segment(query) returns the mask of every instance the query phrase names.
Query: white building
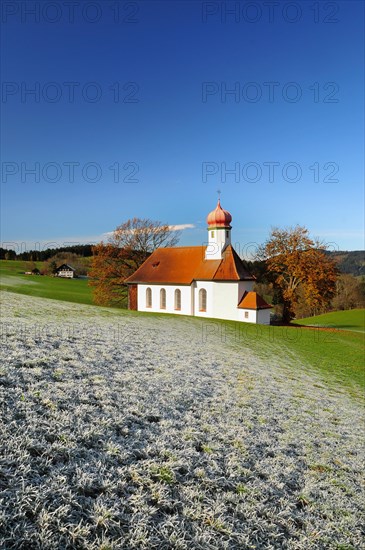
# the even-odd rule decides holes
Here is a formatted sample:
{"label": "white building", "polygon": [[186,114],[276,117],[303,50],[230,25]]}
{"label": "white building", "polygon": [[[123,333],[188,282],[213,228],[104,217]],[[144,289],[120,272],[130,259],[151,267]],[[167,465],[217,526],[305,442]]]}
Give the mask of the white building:
{"label": "white building", "polygon": [[208,246],[161,248],[155,250],[147,260],[127,279],[129,300],[128,307],[133,310],[171,313],[178,314],[263,324],[270,324],[270,306],[258,294],[252,290],[255,279],[246,269],[231,243],[231,225],[232,217],[228,211],[223,210],[218,199],[217,208],[207,216],[208,230]]}
{"label": "white building", "polygon": [[55,274],[55,276],[65,278],[73,278],[77,277],[75,269],[71,266],[67,264],[63,264],[57,268]]}

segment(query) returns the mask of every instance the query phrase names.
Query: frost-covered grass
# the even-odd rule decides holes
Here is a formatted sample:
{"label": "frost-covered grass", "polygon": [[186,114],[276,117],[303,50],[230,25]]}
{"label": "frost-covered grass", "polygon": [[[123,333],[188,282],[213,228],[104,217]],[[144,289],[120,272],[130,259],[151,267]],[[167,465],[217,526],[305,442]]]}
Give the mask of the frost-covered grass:
{"label": "frost-covered grass", "polygon": [[239,346],[228,338],[207,338],[200,319],[141,315],[7,293],[3,293],[0,382],[1,413],[0,440],[0,548],[5,549],[221,549],[361,549],[363,541],[363,457],[364,439],[361,402],[351,397],[343,387],[336,393],[317,373],[293,355],[257,354],[242,342]]}
{"label": "frost-covered grass", "polygon": [[300,363],[307,368],[313,368],[322,379],[324,384],[331,386],[334,392],[343,391],[349,392],[353,397],[363,397],[365,388],[364,334],[358,332],[339,330],[332,328],[285,326],[268,326],[217,320],[207,320],[203,326],[203,332],[209,340],[216,338],[234,345],[239,349],[243,347],[248,347],[264,360],[270,361],[273,356],[279,361],[286,363],[289,357],[296,364]]}

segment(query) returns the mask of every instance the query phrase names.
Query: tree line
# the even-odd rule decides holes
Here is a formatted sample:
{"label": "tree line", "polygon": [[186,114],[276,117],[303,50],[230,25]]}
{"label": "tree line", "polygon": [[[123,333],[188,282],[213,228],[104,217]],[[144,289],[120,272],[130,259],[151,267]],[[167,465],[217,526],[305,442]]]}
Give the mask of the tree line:
{"label": "tree line", "polygon": [[89,244],[85,244],[81,245],[75,245],[52,248],[48,248],[44,250],[33,250],[16,253],[16,250],[7,249],[0,247],[0,259],[5,260],[13,260],[32,261],[37,262],[42,261],[46,261],[60,253],[64,253],[75,254],[81,257],[91,257],[93,245]]}

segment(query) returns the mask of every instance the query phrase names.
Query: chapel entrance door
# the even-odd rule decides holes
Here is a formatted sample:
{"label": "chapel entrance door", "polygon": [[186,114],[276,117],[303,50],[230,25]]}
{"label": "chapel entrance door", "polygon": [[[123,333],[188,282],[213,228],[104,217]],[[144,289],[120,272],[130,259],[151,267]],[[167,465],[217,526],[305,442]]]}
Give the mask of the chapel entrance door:
{"label": "chapel entrance door", "polygon": [[129,285],[128,286],[128,309],[131,310],[136,310],[138,309],[137,290],[137,285],[135,284],[131,284]]}

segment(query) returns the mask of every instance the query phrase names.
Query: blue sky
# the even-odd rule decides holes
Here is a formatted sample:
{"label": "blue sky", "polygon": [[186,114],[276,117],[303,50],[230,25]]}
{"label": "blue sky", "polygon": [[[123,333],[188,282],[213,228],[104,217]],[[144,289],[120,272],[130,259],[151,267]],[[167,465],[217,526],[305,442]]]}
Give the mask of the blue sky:
{"label": "blue sky", "polygon": [[[215,205],[220,188],[222,205],[233,214],[233,240],[242,251],[265,240],[272,226],[306,225],[312,233],[339,249],[362,249],[364,183],[363,42],[364,2],[279,2],[271,7],[265,2],[202,2],[195,0],[116,2],[80,1],[71,8],[60,1],[28,2],[3,2],[2,71],[2,213],[1,242],[31,248],[52,243],[96,241],[130,217],[145,217],[187,227],[182,233],[180,245],[202,244],[206,237],[205,216]],[[119,5],[119,14],[110,8]]]}

